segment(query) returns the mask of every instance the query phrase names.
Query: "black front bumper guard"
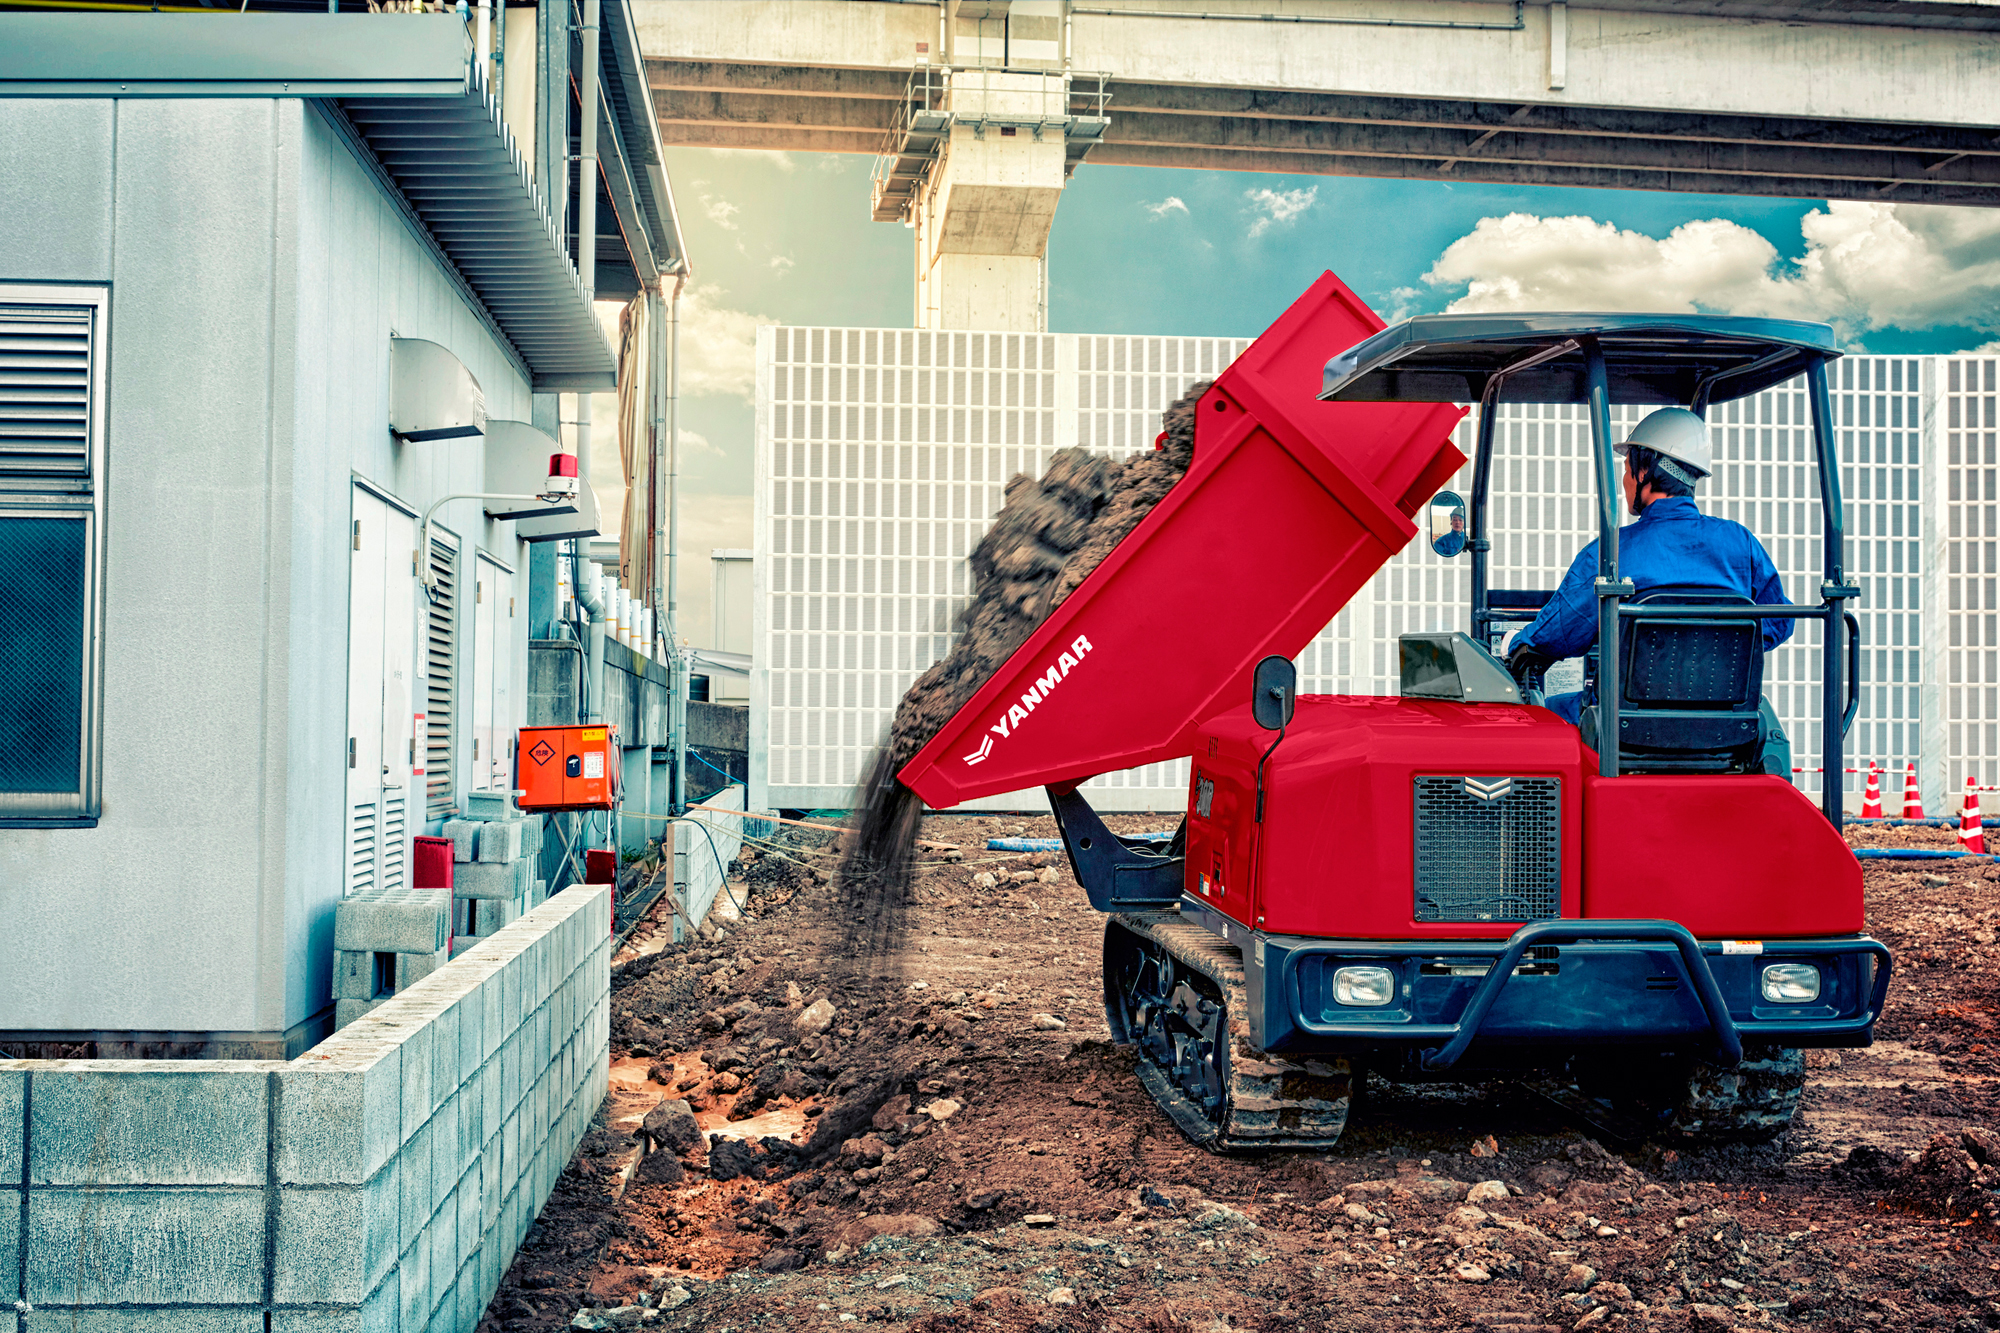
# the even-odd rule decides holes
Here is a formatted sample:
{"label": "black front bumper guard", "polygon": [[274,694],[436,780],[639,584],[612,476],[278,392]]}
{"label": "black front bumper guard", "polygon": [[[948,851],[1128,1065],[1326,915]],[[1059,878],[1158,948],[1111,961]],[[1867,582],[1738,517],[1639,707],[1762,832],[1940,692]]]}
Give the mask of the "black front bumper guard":
{"label": "black front bumper guard", "polygon": [[[1429,1073],[1452,1069],[1476,1040],[1491,1008],[1530,950],[1536,946],[1589,941],[1665,942],[1674,945],[1692,982],[1713,1038],[1712,1063],[1730,1069],[1742,1062],[1742,1038],[1698,941],[1684,926],[1666,920],[1587,920],[1565,919],[1528,923],[1514,933],[1487,971],[1456,1022],[1387,1026],[1375,1023],[1331,1023],[1298,1018],[1298,1029],[1313,1036],[1439,1044],[1420,1046],[1420,1066]],[[1808,1023],[1758,1022],[1754,1033],[1759,1039],[1784,1038],[1792,1029],[1817,1036],[1843,1031],[1867,1031],[1879,1017],[1886,999],[1892,964],[1888,949],[1877,941],[1865,938],[1851,947],[1877,958],[1870,1000],[1863,1014],[1829,1024],[1820,1020]],[[1297,988],[1296,967],[1305,951],[1290,953],[1285,960],[1284,991],[1295,995]]]}

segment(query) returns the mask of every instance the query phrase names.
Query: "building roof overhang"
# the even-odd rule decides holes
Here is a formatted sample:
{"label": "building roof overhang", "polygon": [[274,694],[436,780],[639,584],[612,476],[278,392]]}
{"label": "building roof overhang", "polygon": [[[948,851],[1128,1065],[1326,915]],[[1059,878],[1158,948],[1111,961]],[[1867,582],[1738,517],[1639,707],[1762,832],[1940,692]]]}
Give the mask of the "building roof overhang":
{"label": "building roof overhang", "polygon": [[452,14],[222,14],[0,14],[0,97],[296,97],[318,100],[380,176],[524,368],[536,393],[614,389],[617,366],[530,171],[473,61],[464,23]]}

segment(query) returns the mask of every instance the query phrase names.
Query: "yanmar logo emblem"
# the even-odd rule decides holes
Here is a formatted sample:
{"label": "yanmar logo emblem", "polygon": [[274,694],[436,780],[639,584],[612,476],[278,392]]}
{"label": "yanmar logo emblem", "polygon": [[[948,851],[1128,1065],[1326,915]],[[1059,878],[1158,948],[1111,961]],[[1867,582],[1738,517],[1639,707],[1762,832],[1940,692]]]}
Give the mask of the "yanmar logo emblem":
{"label": "yanmar logo emblem", "polygon": [[1019,696],[1018,701],[1008,706],[1004,717],[989,727],[977,750],[961,757],[967,766],[975,766],[986,760],[993,751],[995,737],[1006,740],[1054,690],[1093,648],[1087,637],[1079,634],[1059,655],[1055,663],[1033,680],[1028,690]]}
{"label": "yanmar logo emblem", "polygon": [[1506,796],[1511,789],[1511,778],[1500,778],[1483,781],[1469,777],[1465,777],[1463,783],[1466,794],[1482,801],[1494,801]]}

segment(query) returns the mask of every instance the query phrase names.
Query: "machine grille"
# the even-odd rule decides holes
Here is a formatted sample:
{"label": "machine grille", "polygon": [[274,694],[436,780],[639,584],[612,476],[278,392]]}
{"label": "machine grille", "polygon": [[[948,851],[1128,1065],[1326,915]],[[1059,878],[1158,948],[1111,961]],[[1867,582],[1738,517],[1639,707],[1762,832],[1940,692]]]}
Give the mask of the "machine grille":
{"label": "machine grille", "polygon": [[1414,919],[1421,922],[1523,922],[1559,916],[1561,879],[1560,780],[1551,778],[1437,775],[1418,775],[1414,780]]}

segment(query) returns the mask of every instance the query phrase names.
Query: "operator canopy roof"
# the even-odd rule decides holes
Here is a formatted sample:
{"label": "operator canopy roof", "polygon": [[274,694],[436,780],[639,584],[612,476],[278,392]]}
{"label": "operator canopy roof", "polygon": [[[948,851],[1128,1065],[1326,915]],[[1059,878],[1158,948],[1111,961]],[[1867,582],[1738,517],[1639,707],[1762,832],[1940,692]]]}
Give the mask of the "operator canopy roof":
{"label": "operator canopy roof", "polygon": [[1504,376],[1501,402],[1584,403],[1586,399],[1585,355],[1574,341],[1595,336],[1604,350],[1611,402],[1622,404],[1686,405],[1734,400],[1787,381],[1815,364],[1840,356],[1830,325],[1797,321],[1731,316],[1551,312],[1420,316],[1392,326],[1332,358],[1326,365],[1320,401],[1477,403],[1494,375],[1539,356],[1547,357]]}

